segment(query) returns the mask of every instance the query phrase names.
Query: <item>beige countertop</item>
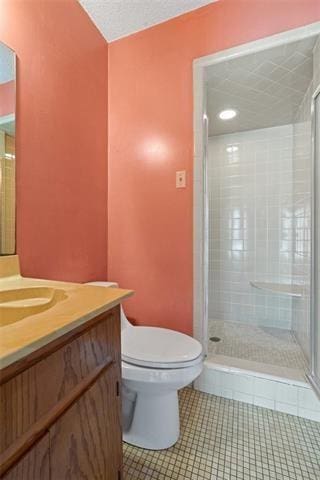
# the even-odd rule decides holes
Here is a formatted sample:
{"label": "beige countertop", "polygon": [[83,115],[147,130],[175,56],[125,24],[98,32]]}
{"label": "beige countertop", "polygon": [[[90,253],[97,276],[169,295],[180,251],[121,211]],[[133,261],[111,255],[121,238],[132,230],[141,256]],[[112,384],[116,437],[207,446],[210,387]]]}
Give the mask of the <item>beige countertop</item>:
{"label": "beige countertop", "polygon": [[62,290],[65,297],[45,311],[29,315],[22,319],[0,327],[0,369],[4,368],[47,344],[51,341],[79,326],[98,315],[121,303],[125,299],[132,295],[133,291],[116,288],[108,288],[71,283],[28,278],[24,278],[17,274],[2,277],[0,267],[0,291],[34,287],[48,287]]}

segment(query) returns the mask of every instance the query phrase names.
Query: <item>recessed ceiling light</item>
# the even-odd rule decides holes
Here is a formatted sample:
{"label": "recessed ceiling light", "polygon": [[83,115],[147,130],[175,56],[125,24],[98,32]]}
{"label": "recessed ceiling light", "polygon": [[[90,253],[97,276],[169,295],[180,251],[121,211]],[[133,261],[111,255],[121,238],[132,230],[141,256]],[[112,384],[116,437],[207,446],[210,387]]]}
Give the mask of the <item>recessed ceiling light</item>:
{"label": "recessed ceiling light", "polygon": [[237,111],[233,109],[228,109],[221,111],[219,114],[219,118],[222,120],[228,120],[232,119],[237,115]]}
{"label": "recessed ceiling light", "polygon": [[237,152],[239,148],[237,147],[239,146],[233,145],[229,146],[226,149],[227,152],[229,153],[233,153]]}

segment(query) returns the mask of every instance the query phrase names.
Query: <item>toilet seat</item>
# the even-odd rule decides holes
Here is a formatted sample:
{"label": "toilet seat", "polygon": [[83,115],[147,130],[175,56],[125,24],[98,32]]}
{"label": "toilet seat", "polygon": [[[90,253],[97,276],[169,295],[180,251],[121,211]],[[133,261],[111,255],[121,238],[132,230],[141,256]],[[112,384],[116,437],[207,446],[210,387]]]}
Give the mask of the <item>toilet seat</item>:
{"label": "toilet seat", "polygon": [[187,379],[186,384],[190,383],[189,378],[193,378],[197,376],[197,372],[202,370],[202,363],[200,362],[187,368],[168,368],[170,369],[158,368],[160,369],[138,366],[122,361],[121,366],[123,379],[127,381],[143,382],[153,390],[155,384],[159,384],[162,389],[164,384],[168,386],[176,382],[180,383]]}
{"label": "toilet seat", "polygon": [[202,361],[202,346],[197,340],[182,333],[162,328],[154,327],[135,327],[125,329],[122,333],[122,360],[127,363],[138,366],[159,369],[173,369],[190,367]]}

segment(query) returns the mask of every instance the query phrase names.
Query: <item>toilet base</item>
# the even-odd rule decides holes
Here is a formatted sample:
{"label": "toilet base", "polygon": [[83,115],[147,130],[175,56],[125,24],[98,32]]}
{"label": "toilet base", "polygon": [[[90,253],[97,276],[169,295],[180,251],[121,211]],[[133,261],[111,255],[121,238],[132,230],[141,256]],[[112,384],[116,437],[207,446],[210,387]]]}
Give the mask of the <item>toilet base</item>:
{"label": "toilet base", "polygon": [[178,441],[180,430],[178,395],[176,390],[159,395],[159,392],[155,395],[143,392],[137,394],[132,422],[128,430],[123,433],[123,440],[128,443],[141,448],[155,450],[159,450],[166,449],[174,445]]}

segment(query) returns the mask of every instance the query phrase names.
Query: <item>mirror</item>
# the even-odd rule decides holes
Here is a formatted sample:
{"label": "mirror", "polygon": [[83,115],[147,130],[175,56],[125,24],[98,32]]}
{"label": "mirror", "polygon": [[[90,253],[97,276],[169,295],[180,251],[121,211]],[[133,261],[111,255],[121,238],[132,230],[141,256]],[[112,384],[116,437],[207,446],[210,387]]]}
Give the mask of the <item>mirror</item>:
{"label": "mirror", "polygon": [[15,175],[16,168],[15,153],[15,85],[16,81],[15,74],[15,53],[0,41],[0,255],[10,255],[15,253],[16,247],[16,197],[15,192],[16,188]]}

